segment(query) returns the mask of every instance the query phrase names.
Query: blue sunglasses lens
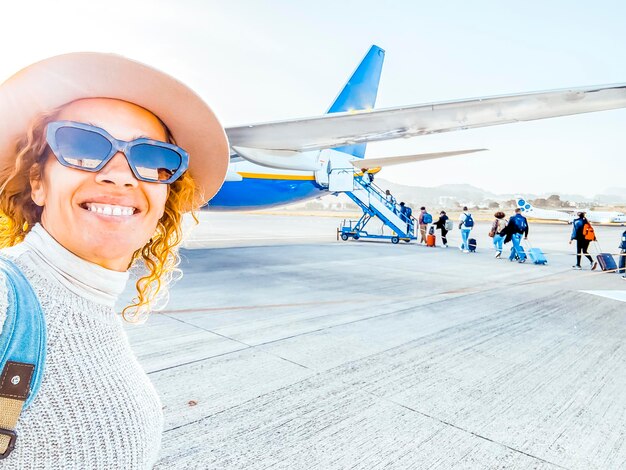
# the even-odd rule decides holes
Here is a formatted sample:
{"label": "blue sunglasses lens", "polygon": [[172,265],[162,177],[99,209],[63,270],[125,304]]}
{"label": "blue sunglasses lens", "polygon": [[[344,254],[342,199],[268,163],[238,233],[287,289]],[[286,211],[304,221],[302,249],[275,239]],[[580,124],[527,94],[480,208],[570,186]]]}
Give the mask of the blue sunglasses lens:
{"label": "blue sunglasses lens", "polygon": [[55,132],[56,141],[59,153],[58,157],[62,158],[67,163],[72,166],[89,170],[97,167],[103,160],[107,158],[111,151],[112,145],[110,141],[100,134],[88,130],[69,127],[61,127]]}
{"label": "blue sunglasses lens", "polygon": [[153,181],[164,181],[169,180],[176,171],[181,167],[182,162],[182,158],[175,150],[151,144],[138,144],[133,146],[130,152],[130,159],[138,174],[143,178]]}
{"label": "blue sunglasses lens", "polygon": [[[97,132],[69,126],[64,126],[57,129],[55,133],[55,139],[58,152],[56,156],[72,167],[92,171],[110,156],[113,148],[112,142],[108,138]],[[176,173],[183,163],[183,157],[173,149],[150,143],[139,143],[131,146],[126,158],[140,179],[152,182],[160,182],[167,181]]]}

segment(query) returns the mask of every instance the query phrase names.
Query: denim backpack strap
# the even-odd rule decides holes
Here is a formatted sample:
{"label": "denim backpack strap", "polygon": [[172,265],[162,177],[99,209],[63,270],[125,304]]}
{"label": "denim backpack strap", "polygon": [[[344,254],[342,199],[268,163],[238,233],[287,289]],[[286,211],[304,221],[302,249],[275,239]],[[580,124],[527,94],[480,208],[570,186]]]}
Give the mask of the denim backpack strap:
{"label": "denim backpack strap", "polygon": [[16,437],[15,428],[22,410],[29,406],[38,390],[42,382],[46,351],[46,332],[45,321],[40,304],[30,284],[18,268],[8,259],[0,257],[0,269],[6,281],[8,304],[5,321],[0,334],[0,459],[7,457],[15,446]]}

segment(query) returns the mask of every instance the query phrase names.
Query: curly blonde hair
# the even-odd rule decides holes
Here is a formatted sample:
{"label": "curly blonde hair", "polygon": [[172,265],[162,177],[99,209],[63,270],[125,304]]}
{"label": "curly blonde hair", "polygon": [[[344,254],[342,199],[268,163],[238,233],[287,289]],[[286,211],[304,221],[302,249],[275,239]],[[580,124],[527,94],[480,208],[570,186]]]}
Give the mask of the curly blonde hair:
{"label": "curly blonde hair", "polygon": [[[198,188],[188,172],[170,185],[164,212],[151,239],[133,254],[129,267],[136,265],[138,260],[143,260],[146,270],[136,283],[137,295],[130,304],[123,309],[122,316],[127,322],[138,322],[144,320],[159,299],[167,297],[167,287],[177,272],[180,261],[177,248],[182,241],[182,218],[186,208],[192,207],[197,210]],[[4,182],[0,187],[0,248],[5,248],[20,243],[35,224],[40,222],[43,208],[32,202],[30,180],[41,178],[44,165],[48,155],[45,131],[47,124],[55,120],[62,107],[37,116],[23,137],[16,143],[15,152],[16,158],[14,166],[0,170],[0,181]],[[167,127],[163,124],[169,142],[175,143]],[[192,209],[191,214],[196,225],[199,220]]]}

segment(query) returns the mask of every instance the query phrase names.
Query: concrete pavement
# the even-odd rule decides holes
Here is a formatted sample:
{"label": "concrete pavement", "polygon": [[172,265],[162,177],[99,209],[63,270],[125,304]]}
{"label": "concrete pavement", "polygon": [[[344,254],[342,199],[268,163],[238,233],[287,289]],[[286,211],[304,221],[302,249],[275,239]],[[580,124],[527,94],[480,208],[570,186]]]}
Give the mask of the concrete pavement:
{"label": "concrete pavement", "polygon": [[[625,368],[626,304],[620,299],[626,284],[617,274],[571,270],[572,250],[567,244],[568,226],[531,225],[531,240],[545,250],[550,262],[544,267],[493,259],[485,224],[476,225],[480,252],[466,255],[457,250],[402,244],[335,241],[336,219],[227,214],[203,214],[203,221],[183,255],[184,277],[171,289],[171,301],[165,312],[154,314],[145,326],[127,328],[133,346],[163,400],[166,422],[159,468],[283,469],[398,468],[623,468],[626,464],[626,428]],[[600,227],[597,232],[605,250],[617,244],[623,228]]]}

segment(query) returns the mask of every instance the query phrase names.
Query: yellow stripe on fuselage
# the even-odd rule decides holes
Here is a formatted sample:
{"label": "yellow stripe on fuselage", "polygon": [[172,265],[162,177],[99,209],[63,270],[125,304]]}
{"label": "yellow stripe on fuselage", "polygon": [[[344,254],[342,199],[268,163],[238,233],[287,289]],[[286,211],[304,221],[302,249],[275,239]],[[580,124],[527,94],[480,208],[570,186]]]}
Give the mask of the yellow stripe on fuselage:
{"label": "yellow stripe on fuselage", "polygon": [[298,175],[272,174],[251,173],[245,172],[238,172],[238,174],[244,178],[261,179],[287,180],[313,180],[316,178],[312,175],[310,176]]}

